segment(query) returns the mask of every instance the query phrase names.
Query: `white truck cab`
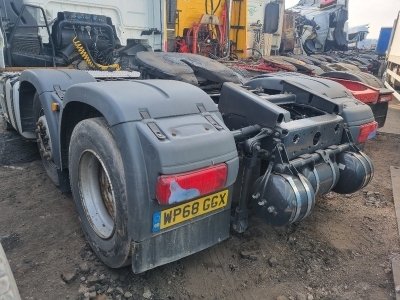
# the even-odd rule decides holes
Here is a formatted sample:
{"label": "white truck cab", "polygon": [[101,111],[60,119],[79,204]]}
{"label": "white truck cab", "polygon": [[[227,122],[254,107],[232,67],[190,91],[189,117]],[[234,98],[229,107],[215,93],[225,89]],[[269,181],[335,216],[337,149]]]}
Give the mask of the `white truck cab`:
{"label": "white truck cab", "polygon": [[[86,43],[88,47],[92,47],[92,42],[98,40],[98,44],[103,43],[103,49],[97,48],[102,53],[108,48],[119,50],[134,43],[139,44],[151,51],[164,51],[166,39],[166,21],[165,16],[166,4],[164,0],[120,0],[112,1],[100,0],[78,1],[56,0],[6,0],[4,5],[0,8],[0,12],[3,22],[0,38],[0,45],[5,46],[4,51],[0,56],[0,67],[18,66],[20,62],[22,66],[49,66],[43,62],[51,59],[44,57],[36,57],[42,55],[51,55],[52,42],[55,48],[55,55],[62,54],[70,55],[73,48],[66,52],[65,46],[71,43],[71,37],[77,36],[82,43]],[[68,65],[69,61],[61,62],[56,61],[57,65]],[[49,34],[53,37],[49,40]]]}

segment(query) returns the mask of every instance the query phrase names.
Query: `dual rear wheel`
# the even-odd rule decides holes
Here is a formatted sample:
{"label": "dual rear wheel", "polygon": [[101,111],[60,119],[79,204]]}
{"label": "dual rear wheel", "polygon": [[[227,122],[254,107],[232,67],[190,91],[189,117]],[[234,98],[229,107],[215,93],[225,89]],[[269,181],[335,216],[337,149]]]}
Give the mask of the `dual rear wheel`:
{"label": "dual rear wheel", "polygon": [[[69,148],[69,171],[71,190],[83,231],[90,245],[99,258],[109,267],[116,268],[130,264],[131,260],[130,256],[131,240],[128,234],[127,225],[128,216],[127,209],[127,199],[123,163],[112,132],[104,118],[94,118],[81,121],[73,130]],[[38,95],[34,94],[33,111],[37,121],[36,128],[38,146],[44,167],[49,178],[55,185],[59,186],[58,172],[53,157],[51,136],[48,123]]]}
{"label": "dual rear wheel", "polygon": [[130,258],[131,240],[128,234],[127,223],[128,218],[127,205],[127,199],[123,163],[112,132],[103,117],[83,120],[73,129],[69,150],[69,170],[72,194],[75,202],[82,228],[90,245],[100,259],[110,267],[117,268],[130,264]]}

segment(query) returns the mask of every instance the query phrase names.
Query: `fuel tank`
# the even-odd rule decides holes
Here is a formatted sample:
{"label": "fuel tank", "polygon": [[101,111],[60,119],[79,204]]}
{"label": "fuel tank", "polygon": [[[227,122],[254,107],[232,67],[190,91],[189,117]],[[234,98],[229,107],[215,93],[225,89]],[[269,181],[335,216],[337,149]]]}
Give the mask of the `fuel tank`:
{"label": "fuel tank", "polygon": [[372,180],[374,172],[374,167],[369,157],[361,152],[345,152],[337,154],[334,158],[327,160],[320,160],[311,166],[307,165],[300,168],[298,174],[290,174],[272,173],[267,181],[263,180],[266,176],[262,176],[254,183],[252,191],[252,200],[253,208],[261,219],[266,223],[273,226],[285,226],[302,220],[308,216],[312,210],[315,204],[315,197],[333,191],[337,193],[344,194],[353,193],[363,188]]}

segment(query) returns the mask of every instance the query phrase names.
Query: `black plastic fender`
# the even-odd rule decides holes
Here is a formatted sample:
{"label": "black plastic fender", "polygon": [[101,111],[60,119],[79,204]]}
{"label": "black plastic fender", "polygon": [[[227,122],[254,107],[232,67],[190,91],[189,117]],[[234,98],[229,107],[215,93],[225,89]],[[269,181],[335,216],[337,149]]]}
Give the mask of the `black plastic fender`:
{"label": "black plastic fender", "polygon": [[[19,77],[20,83],[20,102],[22,127],[22,131],[33,131],[37,120],[33,120],[31,111],[33,103],[33,95],[30,90],[28,96],[24,90],[26,83],[33,85],[40,98],[41,103],[44,110],[52,139],[52,150],[57,154],[60,152],[59,144],[59,129],[60,113],[52,111],[52,102],[58,103],[60,108],[62,109],[63,101],[57,93],[56,89],[60,89],[60,96],[68,88],[74,84],[86,82],[94,82],[96,81],[91,75],[86,72],[75,70],[54,70],[37,69],[33,70],[24,70]],[[61,168],[61,161],[59,155],[54,155],[54,161],[57,167]],[[29,121],[24,122],[24,119]]]}
{"label": "black plastic fender", "polygon": [[178,116],[196,114],[200,112],[199,105],[202,105],[207,112],[218,112],[218,108],[209,96],[199,88],[183,82],[163,80],[138,80],[134,81],[121,81],[77,84],[71,87],[66,91],[63,102],[65,109],[71,103],[76,101],[82,103],[88,104],[98,110],[106,119],[109,125],[113,126],[120,123],[138,121],[144,118],[141,112],[146,111],[154,119],[173,116]]}
{"label": "black plastic fender", "polygon": [[361,82],[376,88],[385,88],[384,84],[377,78],[373,75],[365,72],[351,71],[333,71],[329,72],[326,72],[320,75],[321,76],[325,77],[340,78],[342,79],[356,81]]}
{"label": "black plastic fender", "polygon": [[232,82],[239,83],[239,79],[233,71],[224,65],[210,58],[189,53],[151,52],[142,51],[137,53],[136,58],[136,63],[143,69],[144,73],[147,73],[158,78],[182,81],[196,85],[198,84],[198,80],[197,76],[199,76],[215,83]]}
{"label": "black plastic fender", "polygon": [[96,81],[89,73],[82,71],[78,70],[66,69],[58,69],[54,70],[44,69],[34,69],[30,70],[25,70],[21,73],[20,78],[20,82],[26,81],[34,85],[39,95],[45,92],[54,92],[54,86],[58,86],[64,91],[72,85],[79,83],[92,82]]}

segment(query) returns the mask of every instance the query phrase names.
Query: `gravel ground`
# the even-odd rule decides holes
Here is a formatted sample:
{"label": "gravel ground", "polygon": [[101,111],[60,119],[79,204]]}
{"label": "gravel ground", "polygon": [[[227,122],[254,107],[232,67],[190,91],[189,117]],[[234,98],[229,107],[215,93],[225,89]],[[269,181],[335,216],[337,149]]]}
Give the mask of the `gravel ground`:
{"label": "gravel ground", "polygon": [[[390,259],[400,255],[400,247],[393,201],[389,165],[400,166],[400,135],[380,132],[375,139],[367,143],[366,152],[374,162],[376,170],[372,183],[365,189],[351,195],[339,195],[332,193],[319,198],[312,214],[299,225],[282,228],[272,228],[262,223],[255,217],[251,217],[249,230],[243,234],[234,234],[225,242],[181,260],[155,269],[141,275],[134,275],[129,267],[116,270],[105,267],[96,257],[88,245],[80,228],[71,195],[61,194],[45,175],[35,144],[25,142],[14,133],[0,129],[0,240],[7,255],[23,299],[37,300],[54,299],[283,299],[372,299],[395,299]],[[391,122],[397,123],[400,119],[400,109],[390,114]]]}

